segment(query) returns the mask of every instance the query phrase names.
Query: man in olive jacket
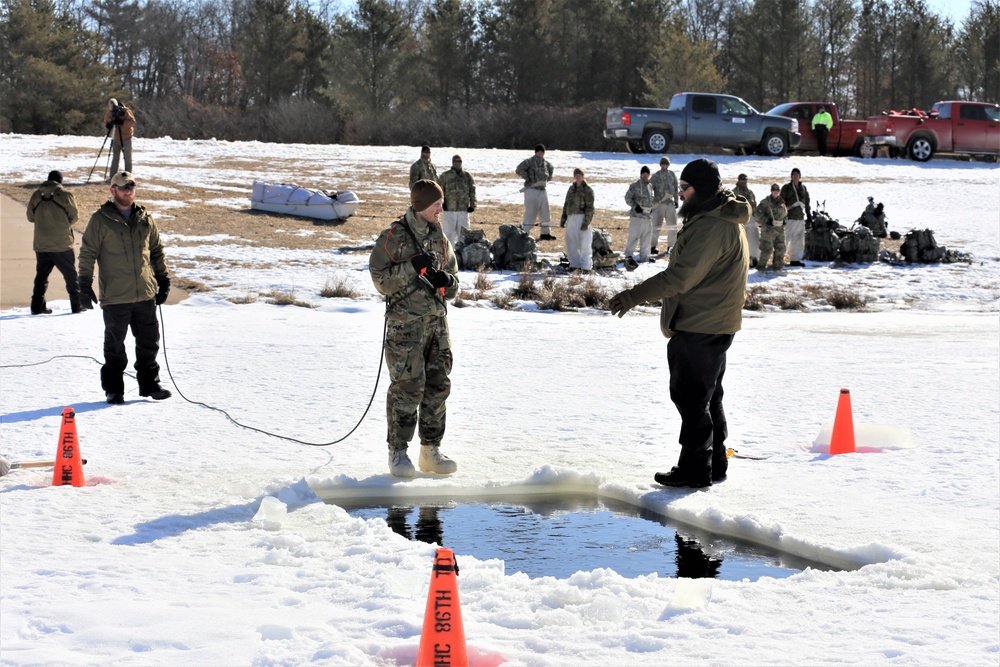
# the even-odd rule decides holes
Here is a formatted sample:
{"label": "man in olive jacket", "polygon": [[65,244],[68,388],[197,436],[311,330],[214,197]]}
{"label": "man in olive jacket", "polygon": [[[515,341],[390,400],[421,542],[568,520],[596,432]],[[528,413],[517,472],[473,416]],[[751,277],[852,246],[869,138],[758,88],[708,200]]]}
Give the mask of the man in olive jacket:
{"label": "man in olive jacket", "polygon": [[370,256],[369,269],[375,287],[386,299],[386,321],[385,357],[390,376],[390,386],[387,393],[387,436],[390,474],[399,477],[414,477],[415,469],[406,452],[419,422],[419,437],[422,445],[418,465],[422,471],[449,475],[457,470],[457,464],[440,452],[446,421],[446,400],[450,394],[451,383],[449,377],[453,363],[445,300],[454,298],[459,290],[457,258],[440,225],[444,196],[439,184],[430,180],[418,180],[411,189],[411,205],[405,214],[381,233]]}
{"label": "man in olive jacket", "polygon": [[90,308],[97,299],[93,289],[94,262],[99,266],[99,291],[105,326],[104,354],[105,362],[101,370],[101,380],[108,404],[124,403],[124,387],[123,374],[128,362],[125,344],[126,333],[130,327],[136,343],[136,370],[140,396],[161,400],[171,397],[171,393],[160,386],[159,366],[156,360],[159,348],[159,326],[155,308],[166,301],[170,286],[163,250],[156,224],[144,207],[135,203],[135,181],[130,172],[122,171],[113,175],[110,189],[111,199],[94,212],[83,235],[79,261],[80,294],[83,307]]}
{"label": "man in olive jacket", "polygon": [[679,195],[683,203],[679,213],[684,219],[667,269],[632,288],[615,295],[610,302],[611,312],[621,317],[637,304],[661,300],[660,330],[668,339],[668,364],[670,372],[670,395],[681,417],[680,441],[681,451],[677,465],[669,473],[655,473],[654,480],[664,486],[701,488],[726,478],[728,464],[725,443],[728,432],[722,401],[726,354],[741,324],[749,262],[749,253],[744,228],[752,211],[746,200],[720,188],[721,181],[717,165],[710,160],[699,158],[686,165],[679,179]]}
{"label": "man in olive jacket", "polygon": [[51,270],[56,267],[64,278],[72,312],[77,313],[81,311],[73,245],[74,241],[72,227],[78,218],[78,211],[73,194],[62,186],[62,174],[54,169],[48,175],[48,179],[31,195],[26,212],[28,221],[34,224],[33,249],[36,255],[36,272],[30,306],[31,314],[48,314],[52,312],[46,305],[45,295]]}

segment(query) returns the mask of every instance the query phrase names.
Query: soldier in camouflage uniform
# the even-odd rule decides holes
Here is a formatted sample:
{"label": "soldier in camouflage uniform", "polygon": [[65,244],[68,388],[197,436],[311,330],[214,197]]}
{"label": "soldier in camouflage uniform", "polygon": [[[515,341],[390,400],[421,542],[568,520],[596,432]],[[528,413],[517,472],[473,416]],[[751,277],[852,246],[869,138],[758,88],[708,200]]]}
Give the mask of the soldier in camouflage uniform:
{"label": "soldier in camouflage uniform", "polygon": [[637,243],[639,249],[640,263],[655,261],[651,259],[649,253],[652,246],[650,239],[652,231],[651,220],[651,214],[654,202],[654,194],[650,179],[650,171],[647,166],[643,166],[640,171],[640,179],[630,185],[624,199],[631,209],[627,241],[624,254],[627,261],[633,257],[633,252]]}
{"label": "soldier in camouflage uniform", "polygon": [[653,187],[655,204],[653,208],[651,222],[652,226],[651,245],[651,255],[658,254],[657,246],[662,228],[666,222],[668,241],[667,246],[668,250],[675,245],[677,234],[677,219],[676,208],[678,204],[678,182],[676,174],[669,169],[671,163],[669,158],[664,156],[660,161],[660,170],[651,176],[650,182]]}
{"label": "soldier in camouflage uniform", "polygon": [[570,270],[592,271],[593,267],[592,247],[593,233],[591,226],[595,210],[593,189],[585,182],[585,175],[582,169],[576,168],[574,172],[574,182],[568,189],[562,212],[560,226],[566,228],[566,253]]}
{"label": "soldier in camouflage uniform", "polygon": [[541,228],[540,240],[555,240],[556,237],[551,234],[549,204],[546,191],[547,182],[553,179],[554,166],[544,158],[545,146],[539,143],[535,148],[535,153],[533,157],[526,159],[519,164],[515,171],[525,181],[523,186],[525,209],[522,224],[523,231],[528,234],[537,220]]}
{"label": "soldier in camouflage uniform", "polygon": [[[750,254],[750,268],[756,268],[759,260],[760,229],[752,215],[745,228]],[[756,210],[757,204],[755,194],[748,188],[748,179],[746,174],[742,173],[738,175],[738,181],[736,185],[733,189],[734,194],[742,196],[750,203],[752,209]]]}
{"label": "soldier in camouflage uniform", "polygon": [[800,182],[801,174],[799,168],[793,168],[791,172],[791,180],[781,188],[781,196],[788,212],[785,231],[789,255],[789,266],[804,267],[805,233],[806,221],[811,218],[810,197],[805,185]]}
{"label": "soldier in camouflage uniform", "polygon": [[438,183],[438,177],[436,167],[431,161],[431,150],[429,146],[425,145],[421,147],[421,157],[411,165],[409,177],[409,187],[412,189],[415,183],[419,180],[430,180]]}
{"label": "soldier in camouflage uniform", "polygon": [[781,189],[777,183],[771,185],[771,195],[763,199],[755,210],[755,220],[748,224],[760,224],[760,255],[757,267],[759,273],[766,270],[773,251],[773,270],[778,271],[784,267],[785,245],[785,224],[788,213],[781,195]]}
{"label": "soldier in camouflage uniform", "polygon": [[445,235],[453,246],[457,243],[462,229],[471,229],[469,215],[476,210],[476,191],[473,176],[463,169],[461,155],[455,155],[452,159],[452,168],[441,174],[439,181],[444,193],[444,211],[442,215],[442,224]]}
{"label": "soldier in camouflage uniform", "polygon": [[411,190],[411,208],[379,236],[370,258],[370,273],[375,287],[386,299],[386,325],[385,357],[391,380],[387,395],[387,436],[390,474],[399,477],[414,477],[415,469],[407,454],[408,445],[418,427],[421,449],[418,466],[425,472],[452,474],[458,465],[440,452],[440,444],[445,432],[446,402],[451,386],[449,377],[453,362],[447,317],[446,300],[454,298],[459,290],[457,259],[438,222],[443,209],[443,192],[436,182],[420,179]]}

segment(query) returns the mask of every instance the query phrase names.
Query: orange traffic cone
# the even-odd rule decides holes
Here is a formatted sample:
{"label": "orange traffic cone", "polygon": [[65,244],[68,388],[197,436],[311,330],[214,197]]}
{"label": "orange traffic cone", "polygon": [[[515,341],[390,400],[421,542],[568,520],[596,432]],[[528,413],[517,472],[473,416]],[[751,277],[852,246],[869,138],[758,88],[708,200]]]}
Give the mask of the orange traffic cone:
{"label": "orange traffic cone", "polygon": [[855,438],[849,389],[841,388],[836,415],[831,434],[829,453],[834,454],[851,453],[855,452]]}
{"label": "orange traffic cone", "polygon": [[438,548],[435,556],[417,660],[416,667],[468,667],[469,663],[457,585],[458,566],[451,548]]}
{"label": "orange traffic cone", "polygon": [[70,406],[62,411],[62,423],[52,482],[52,486],[69,485],[76,487],[85,486],[81,457],[75,422],[75,411]]}

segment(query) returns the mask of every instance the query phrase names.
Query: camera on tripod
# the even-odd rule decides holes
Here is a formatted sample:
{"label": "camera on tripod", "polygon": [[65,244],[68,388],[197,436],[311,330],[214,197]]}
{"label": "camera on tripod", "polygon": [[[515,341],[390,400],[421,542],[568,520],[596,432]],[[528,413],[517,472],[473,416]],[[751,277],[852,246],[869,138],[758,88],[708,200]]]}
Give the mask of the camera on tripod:
{"label": "camera on tripod", "polygon": [[113,107],[111,115],[111,122],[116,125],[121,125],[125,122],[126,116],[126,110],[124,105],[119,104]]}

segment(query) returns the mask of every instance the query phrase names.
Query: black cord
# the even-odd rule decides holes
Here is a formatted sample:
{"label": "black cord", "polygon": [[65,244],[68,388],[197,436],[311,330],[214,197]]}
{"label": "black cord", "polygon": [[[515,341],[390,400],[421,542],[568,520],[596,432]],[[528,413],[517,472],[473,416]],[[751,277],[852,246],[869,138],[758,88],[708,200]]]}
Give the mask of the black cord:
{"label": "black cord", "polygon": [[[221,413],[231,422],[237,426],[273,437],[309,446],[328,446],[340,443],[348,438],[356,431],[367,416],[376,395],[384,360],[384,349],[387,332],[388,320],[384,323],[382,343],[380,350],[380,362],[372,395],[364,412],[358,422],[347,434],[340,438],[326,443],[316,443],[278,434],[244,424],[236,420],[223,409],[190,399],[183,394],[170,370],[165,341],[165,329],[162,306],[158,306],[162,340],[162,350],[167,374],[177,392],[186,402]],[[103,363],[97,359],[87,355],[56,355],[45,361],[23,364],[0,365],[0,369],[9,368],[22,368],[46,364],[58,358],[68,358],[89,359],[99,364]],[[136,377],[130,373],[125,372],[130,377]]]}

